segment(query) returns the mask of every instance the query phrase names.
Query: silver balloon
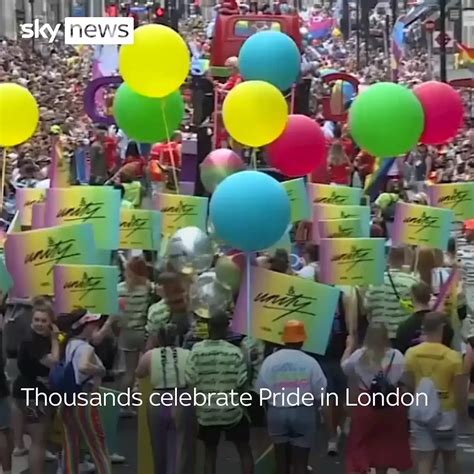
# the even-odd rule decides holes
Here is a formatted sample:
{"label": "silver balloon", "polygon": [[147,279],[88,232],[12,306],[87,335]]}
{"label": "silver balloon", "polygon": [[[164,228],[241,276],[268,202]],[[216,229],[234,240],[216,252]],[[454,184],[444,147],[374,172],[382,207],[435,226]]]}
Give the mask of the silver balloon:
{"label": "silver balloon", "polygon": [[206,272],[199,276],[195,283],[191,286],[190,293],[190,300],[191,308],[196,314],[202,318],[209,318],[218,312],[226,310],[230,305],[232,301],[232,292],[220,284],[217,279],[215,272]]}
{"label": "silver balloon", "polygon": [[211,239],[200,229],[196,227],[187,227],[177,231],[169,241],[167,249],[167,256],[168,260],[174,269],[178,272],[186,274],[199,274],[209,269],[212,264],[214,256],[214,249]]}

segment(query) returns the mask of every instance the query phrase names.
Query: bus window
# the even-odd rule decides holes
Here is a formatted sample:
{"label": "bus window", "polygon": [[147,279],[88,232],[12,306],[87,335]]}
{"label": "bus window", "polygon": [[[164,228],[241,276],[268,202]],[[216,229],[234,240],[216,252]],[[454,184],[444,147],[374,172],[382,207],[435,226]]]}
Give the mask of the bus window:
{"label": "bus window", "polygon": [[271,30],[276,31],[281,31],[281,25],[279,22],[265,21],[248,21],[240,20],[235,23],[234,32],[234,36],[242,38],[246,38],[258,32]]}

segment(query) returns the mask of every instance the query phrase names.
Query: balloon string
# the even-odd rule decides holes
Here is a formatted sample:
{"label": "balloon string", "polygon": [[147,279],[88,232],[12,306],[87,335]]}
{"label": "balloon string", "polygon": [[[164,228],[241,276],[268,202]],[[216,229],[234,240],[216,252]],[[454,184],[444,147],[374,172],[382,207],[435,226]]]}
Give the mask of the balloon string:
{"label": "balloon string", "polygon": [[252,296],[251,291],[252,287],[251,282],[251,256],[250,252],[246,254],[246,269],[247,303],[247,336],[250,344],[252,337],[252,323],[251,306]]}
{"label": "balloon string", "polygon": [[164,107],[165,103],[165,99],[162,99],[161,104],[162,116],[165,129],[166,137],[166,142],[168,149],[168,151],[171,157],[172,169],[173,177],[174,183],[175,181],[176,194],[179,194],[179,183],[177,175],[176,167],[175,165],[174,154],[171,149],[171,139],[166,119]]}
{"label": "balloon string", "polygon": [[3,211],[4,195],[5,191],[6,171],[7,151],[5,147],[3,150],[3,154],[2,171],[1,184],[2,190],[0,198],[0,210]]}
{"label": "balloon string", "polygon": [[257,149],[254,148],[252,151],[252,165],[255,170],[257,170]]}

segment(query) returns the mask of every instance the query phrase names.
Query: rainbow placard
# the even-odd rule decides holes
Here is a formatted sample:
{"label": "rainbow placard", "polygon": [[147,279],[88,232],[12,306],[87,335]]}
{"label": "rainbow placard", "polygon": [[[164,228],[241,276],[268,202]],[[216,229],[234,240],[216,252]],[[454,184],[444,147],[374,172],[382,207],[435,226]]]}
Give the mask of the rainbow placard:
{"label": "rainbow placard", "polygon": [[428,195],[431,206],[452,210],[454,213],[454,220],[459,222],[474,218],[474,182],[468,182],[464,183],[455,183],[430,185],[428,188]]}
{"label": "rainbow placard", "polygon": [[14,233],[9,234],[5,243],[5,262],[14,284],[12,292],[14,296],[26,298],[41,295],[54,295],[53,278],[53,266],[60,264],[94,264],[96,256],[92,224],[76,224],[52,227],[45,229]]}
{"label": "rainbow placard", "polygon": [[[251,293],[250,297],[251,319],[253,323],[251,337],[275,343],[281,343],[284,324],[288,320],[296,319],[304,322],[308,338],[303,349],[312,353],[325,354],[340,293],[338,289],[302,278],[274,272],[258,267],[252,267],[250,281]],[[232,327],[237,333],[248,334],[247,321],[247,282],[245,277],[242,283],[233,318]]]}
{"label": "rainbow placard", "polygon": [[46,227],[45,224],[45,220],[46,204],[44,203],[36,203],[38,204],[33,204],[32,209],[32,220],[31,225],[33,230],[38,229],[40,229]]}
{"label": "rainbow placard", "polygon": [[4,258],[2,255],[0,258],[0,291],[3,293],[7,293],[10,289],[12,287],[13,281],[9,273],[5,264]]}
{"label": "rainbow placard", "polygon": [[385,264],[385,239],[381,238],[338,238],[334,239],[321,239],[319,251],[320,253],[320,281],[327,284],[342,285],[369,285],[367,284],[379,285],[383,283]]}
{"label": "rainbow placard", "polygon": [[358,219],[335,219],[331,220],[320,220],[318,223],[318,227],[320,238],[351,238],[370,237],[367,235],[363,235],[361,225],[361,221]]}
{"label": "rainbow placard", "polygon": [[119,279],[118,267],[114,266],[68,265],[56,265],[53,270],[54,278],[54,293],[55,309],[57,313],[68,313],[74,310],[83,308],[92,313],[110,315],[119,313],[119,300],[117,286]]}
{"label": "rainbow placard", "polygon": [[22,226],[32,226],[32,211],[33,205],[43,203],[45,202],[47,189],[35,188],[20,188],[16,190],[16,197],[17,209],[19,213],[20,222]]}
{"label": "rainbow placard", "polygon": [[182,195],[158,194],[155,199],[154,203],[154,207],[162,213],[162,234],[166,237],[172,236],[177,230],[185,227],[194,226],[206,231],[206,225],[208,202],[207,198]]}
{"label": "rainbow placard", "polygon": [[309,198],[307,189],[303,178],[300,178],[283,182],[282,184],[288,195],[291,207],[291,222],[295,223],[304,220],[311,220],[311,211]]}
{"label": "rainbow placard", "polygon": [[45,222],[46,227],[59,225],[65,223],[92,223],[97,248],[104,249],[119,249],[119,235],[120,205],[121,199],[119,190],[106,186],[74,186],[69,188],[56,188],[48,190],[46,203]]}
{"label": "rainbow placard", "polygon": [[363,191],[361,188],[350,187],[348,186],[308,183],[308,192],[312,203],[317,204],[342,205],[360,205]]}
{"label": "rainbow placard", "polygon": [[399,202],[396,206],[395,212],[394,223],[392,231],[392,244],[397,245],[403,244],[410,245],[419,245],[446,250],[448,243],[455,213],[451,210],[428,206],[411,204]]}
{"label": "rainbow placard", "polygon": [[366,236],[370,236],[370,208],[367,206],[349,205],[313,204],[313,234],[312,238],[315,243],[319,243],[320,236],[319,231],[319,221],[324,220],[331,220],[336,219],[341,220],[352,219],[356,219],[360,221],[362,235]]}
{"label": "rainbow placard", "polygon": [[127,249],[159,250],[161,237],[161,213],[157,211],[133,209],[121,209],[120,220],[120,249]]}

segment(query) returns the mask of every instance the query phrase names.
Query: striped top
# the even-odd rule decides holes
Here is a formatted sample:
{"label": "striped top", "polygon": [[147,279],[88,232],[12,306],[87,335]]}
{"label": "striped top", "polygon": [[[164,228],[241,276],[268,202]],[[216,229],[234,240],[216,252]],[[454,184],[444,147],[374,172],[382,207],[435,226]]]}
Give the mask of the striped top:
{"label": "striped top", "polygon": [[[365,295],[365,304],[370,316],[371,321],[384,323],[386,325],[390,338],[395,338],[399,325],[408,318],[412,313],[408,310],[403,308],[395,293],[389,278],[388,272],[385,272],[383,285],[377,286],[370,286]],[[418,282],[417,278],[413,275],[396,269],[391,269],[390,274],[391,278],[401,300],[411,300],[411,287]]]}
{"label": "striped top", "polygon": [[464,284],[467,287],[474,287],[474,243],[468,241],[463,237],[457,237],[457,256],[458,260],[462,265],[462,272]]}
{"label": "striped top", "polygon": [[[222,394],[230,393],[232,389],[236,391],[243,389],[248,380],[247,366],[243,354],[239,348],[224,340],[205,340],[194,345],[188,360],[186,368],[186,378],[188,385],[195,387],[197,392],[208,394],[212,392]],[[240,421],[244,413],[242,407],[234,403],[228,398],[227,403],[223,403],[221,394],[221,400],[217,397],[209,397],[206,405],[196,407],[197,418],[200,425],[207,426],[227,426],[236,424]]]}
{"label": "striped top", "polygon": [[151,361],[150,380],[154,389],[163,389],[182,388],[186,387],[185,372],[186,365],[190,351],[177,347],[160,347],[152,350]]}
{"label": "striped top", "polygon": [[149,307],[148,311],[146,327],[147,333],[150,334],[158,332],[161,327],[165,325],[169,322],[171,317],[171,313],[168,304],[163,300],[162,300],[154,304]]}
{"label": "striped top", "polygon": [[122,302],[121,307],[121,327],[125,329],[141,330],[145,330],[147,319],[147,313],[150,301],[151,291],[150,285],[139,286],[130,291],[125,281],[118,284],[118,295]]}

